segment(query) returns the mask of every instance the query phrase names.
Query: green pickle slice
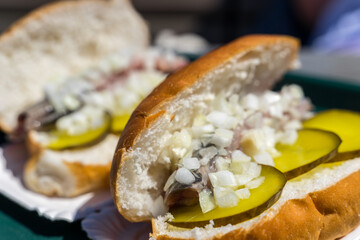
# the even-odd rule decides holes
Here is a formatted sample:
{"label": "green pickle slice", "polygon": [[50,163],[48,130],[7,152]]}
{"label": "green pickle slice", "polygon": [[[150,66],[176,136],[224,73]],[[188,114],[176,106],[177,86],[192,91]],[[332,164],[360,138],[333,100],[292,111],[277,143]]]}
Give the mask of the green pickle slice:
{"label": "green pickle slice", "polygon": [[111,125],[111,131],[117,133],[121,132],[124,128],[127,123],[127,122],[129,119],[131,114],[129,113],[127,114],[117,115],[113,116],[112,122]]}
{"label": "green pickle slice", "polygon": [[314,174],[316,174],[322,170],[327,169],[332,169],[340,166],[346,161],[339,161],[335,162],[330,162],[324,163],[309,171],[290,180],[288,181],[293,182],[295,182],[300,181],[306,179],[312,178]]}
{"label": "green pickle slice", "polygon": [[263,165],[261,175],[266,177],[264,183],[255,189],[250,189],[251,196],[247,199],[240,200],[236,207],[224,208],[218,207],[207,213],[202,212],[199,204],[192,206],[184,207],[177,207],[169,210],[174,217],[169,223],[175,228],[187,228],[200,227],[209,224],[210,219],[214,221],[215,226],[221,226],[229,223],[234,224],[250,219],[258,215],[275,203],[280,196],[286,181],[291,179],[296,180],[306,178],[319,168],[330,168],[338,166],[342,162],[333,162],[343,160],[360,155],[360,141],[353,141],[360,138],[360,114],[358,113],[345,110],[329,110],[321,113],[303,123],[304,129],[298,131],[298,137],[294,145],[277,144],[276,149],[282,154],[274,160],[276,168]]}
{"label": "green pickle slice", "polygon": [[203,213],[199,204],[192,206],[183,206],[170,209],[170,213],[175,217],[168,223],[178,227],[192,228],[196,226],[200,227],[209,224],[209,220],[213,220],[215,225],[218,226],[229,223],[234,224],[250,219],[258,215],[276,202],[280,196],[283,188],[285,186],[286,180],[284,174],[275,168],[270,166],[262,165],[262,169],[261,176],[265,176],[265,181],[258,188],[250,189],[250,198],[239,200],[238,206],[227,208],[222,208],[218,207],[206,213]]}
{"label": "green pickle slice", "polygon": [[286,178],[290,179],[302,174],[314,168],[320,164],[328,161],[334,157],[341,142],[341,139],[335,134],[331,132],[317,129],[303,129],[298,131],[298,137],[294,145],[277,144],[276,149],[281,153],[280,157],[274,158],[275,167],[285,174]]}
{"label": "green pickle slice", "polygon": [[304,122],[303,126],[307,128],[316,128],[334,132],[343,140],[338,150],[339,156],[338,160],[343,160],[352,158],[360,155],[360,141],[357,139],[360,139],[360,113],[355,112],[346,110],[333,109],[321,112],[312,118]]}
{"label": "green pickle slice", "polygon": [[93,143],[94,142],[99,140],[108,133],[110,127],[111,121],[111,117],[109,114],[105,114],[105,117],[104,124],[99,127],[95,129],[93,129],[83,134],[77,135],[70,135],[63,131],[56,130],[52,130],[48,133],[50,137],[50,138],[54,139],[46,146],[49,148],[55,150],[59,150],[69,148],[82,146]]}

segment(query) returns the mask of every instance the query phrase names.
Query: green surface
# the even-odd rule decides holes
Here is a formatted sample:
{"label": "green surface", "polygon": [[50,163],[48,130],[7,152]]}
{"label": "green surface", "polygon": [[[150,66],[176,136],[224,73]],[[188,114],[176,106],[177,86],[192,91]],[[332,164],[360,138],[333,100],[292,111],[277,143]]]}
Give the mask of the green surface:
{"label": "green surface", "polygon": [[85,232],[81,230],[80,222],[69,223],[64,221],[51,221],[39,216],[35,211],[28,211],[0,194],[0,239],[5,240],[24,239],[29,240],[54,239],[88,239]]}
{"label": "green surface", "polygon": [[275,89],[279,89],[281,86],[294,83],[299,85],[303,88],[305,95],[311,99],[312,103],[316,106],[316,110],[322,110],[332,108],[348,109],[351,110],[360,111],[360,84],[356,85],[343,82],[340,80],[332,79],[331,81],[327,81],[327,79],[316,77],[296,74],[291,72],[286,74],[284,78],[280,83],[275,86]]}

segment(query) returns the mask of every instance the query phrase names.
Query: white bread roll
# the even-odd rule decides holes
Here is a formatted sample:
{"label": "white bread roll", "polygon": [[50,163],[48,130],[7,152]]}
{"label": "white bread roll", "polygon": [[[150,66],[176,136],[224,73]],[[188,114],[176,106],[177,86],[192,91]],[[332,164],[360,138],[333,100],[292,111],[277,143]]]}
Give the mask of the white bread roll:
{"label": "white bread roll", "polygon": [[[115,0],[111,1],[99,0],[84,0],[82,1],[62,1],[39,8],[15,23],[0,38],[0,81],[1,85],[0,94],[2,101],[0,108],[0,129],[6,132],[11,132],[16,127],[18,114],[27,107],[43,99],[44,95],[43,87],[48,82],[55,79],[64,78],[81,73],[85,69],[92,67],[111,54],[125,48],[145,49],[149,44],[149,31],[144,21],[133,8],[129,0]],[[24,172],[25,185],[32,190],[50,196],[60,196],[69,197],[108,186],[108,179],[113,153],[118,137],[114,135],[109,135],[98,143],[91,146],[65,151],[53,151],[40,146],[30,134],[28,138],[28,145],[32,154]]]}
{"label": "white bread roll", "polygon": [[112,1],[98,0],[85,0],[83,1],[64,1],[50,4],[34,11],[14,24],[0,38],[0,80],[1,84],[0,93],[2,101],[0,108],[0,129],[9,132],[14,129],[17,123],[17,117],[22,110],[40,100],[44,97],[43,87],[45,83],[56,78],[61,78],[74,75],[87,68],[91,67],[108,55],[122,48],[146,48],[149,43],[149,32],[144,20],[135,12],[129,0],[116,0]]}
{"label": "white bread roll", "polygon": [[32,190],[39,193],[50,196],[72,197],[93,190],[105,188],[109,186],[109,176],[111,161],[116,144],[118,140],[118,136],[110,134],[97,144],[80,148],[59,151],[55,151],[48,149],[43,149],[33,153],[29,161],[26,165],[24,172],[24,181],[26,186]]}
{"label": "white bread roll", "polygon": [[151,93],[137,108],[133,113],[121,136],[112,166],[111,175],[111,182],[115,202],[120,212],[128,219],[134,221],[149,220],[151,216],[151,208],[155,199],[159,196],[170,173],[170,164],[157,161],[159,155],[172,133],[191,124],[195,114],[206,112],[208,103],[223,90],[226,96],[236,93],[243,95],[251,91],[261,91],[267,89],[289,69],[296,59],[298,44],[297,40],[289,37],[271,36],[262,36],[258,35],[241,38],[210,53],[170,76]]}
{"label": "white bread roll", "polygon": [[[181,70],[171,75],[144,100],[133,113],[120,138],[114,158],[111,171],[111,188],[115,204],[122,215],[130,221],[145,221],[151,219],[154,211],[155,201],[162,193],[165,183],[171,172],[169,162],[159,160],[160,153],[174,132],[190,126],[195,115],[199,113],[206,113],[210,102],[223,90],[226,97],[234,93],[243,96],[250,92],[264,91],[272,86],[296,61],[298,46],[297,40],[290,37],[254,35],[240,38],[208,54]],[[272,207],[253,219],[238,224],[219,227],[208,226],[189,229],[176,228],[166,222],[166,217],[152,218],[153,227],[152,239],[333,239],[344,235],[356,227],[360,222],[360,189],[356,186],[360,179],[360,159],[358,158],[333,168],[319,167],[304,177],[294,179],[286,184],[281,198]]]}

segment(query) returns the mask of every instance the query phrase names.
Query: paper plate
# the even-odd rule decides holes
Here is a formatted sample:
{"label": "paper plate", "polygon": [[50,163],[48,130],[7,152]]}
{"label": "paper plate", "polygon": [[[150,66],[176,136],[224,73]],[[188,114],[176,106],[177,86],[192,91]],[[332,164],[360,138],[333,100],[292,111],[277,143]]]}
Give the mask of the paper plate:
{"label": "paper plate", "polygon": [[65,198],[47,197],[43,195],[32,192],[24,187],[22,176],[24,165],[28,157],[24,144],[11,144],[0,147],[0,193],[1,193],[13,201],[24,207],[25,209],[37,211],[39,215],[52,220],[64,220],[70,222],[84,217],[88,213],[93,212],[102,203],[109,199],[111,199],[109,190],[89,193],[73,198]]}
{"label": "paper plate", "polygon": [[110,201],[102,206],[100,210],[89,214],[84,218],[81,224],[83,229],[87,234],[89,238],[96,240],[148,240],[151,229],[151,224],[142,222],[143,223],[133,223],[129,222],[119,214],[117,210],[112,201]]}

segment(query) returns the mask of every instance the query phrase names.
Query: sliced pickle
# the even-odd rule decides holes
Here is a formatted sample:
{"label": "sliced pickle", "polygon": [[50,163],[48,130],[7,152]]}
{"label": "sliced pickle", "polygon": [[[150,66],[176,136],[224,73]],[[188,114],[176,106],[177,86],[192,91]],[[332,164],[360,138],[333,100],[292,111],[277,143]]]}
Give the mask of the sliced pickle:
{"label": "sliced pickle", "polygon": [[340,160],[345,160],[345,158],[349,159],[360,155],[360,113],[350,111],[346,110],[339,110],[335,109],[325,111],[318,114],[314,117],[304,122],[302,126],[309,128],[316,128],[334,132],[342,138],[342,143],[338,149]]}
{"label": "sliced pickle", "polygon": [[286,178],[280,171],[273,167],[262,165],[262,169],[261,176],[265,176],[265,182],[257,188],[250,190],[251,196],[247,199],[239,200],[238,206],[227,208],[222,208],[218,207],[206,213],[203,213],[199,205],[200,204],[188,207],[177,207],[169,210],[174,217],[169,223],[175,226],[188,228],[204,226],[209,224],[209,220],[213,220],[216,227],[217,226],[225,225],[229,223],[234,224],[253,218],[274,204],[278,199],[286,182]]}
{"label": "sliced pickle", "polygon": [[124,114],[120,115],[117,115],[113,116],[113,117],[111,125],[111,131],[116,133],[121,132],[124,128],[126,124],[129,119],[131,114]]}
{"label": "sliced pickle", "polygon": [[48,134],[50,139],[54,139],[46,146],[49,148],[55,150],[59,150],[67,148],[77,147],[82,146],[93,143],[99,140],[108,133],[110,126],[111,122],[111,118],[109,114],[105,114],[104,124],[99,127],[95,129],[93,129],[83,134],[77,135],[70,135],[63,131],[55,130],[49,131]]}
{"label": "sliced pickle", "polygon": [[330,162],[324,163],[309,171],[290,180],[291,182],[295,182],[300,181],[306,179],[313,178],[314,176],[315,175],[325,169],[332,169],[336,167],[338,167],[344,163],[346,161],[339,161],[335,162]]}
{"label": "sliced pickle", "polygon": [[341,139],[334,133],[317,129],[303,129],[298,131],[298,137],[294,145],[277,144],[276,148],[281,154],[280,156],[274,159],[275,167],[284,173],[287,179],[290,179],[302,174],[314,168],[320,164],[328,161],[334,157],[341,142]]}

